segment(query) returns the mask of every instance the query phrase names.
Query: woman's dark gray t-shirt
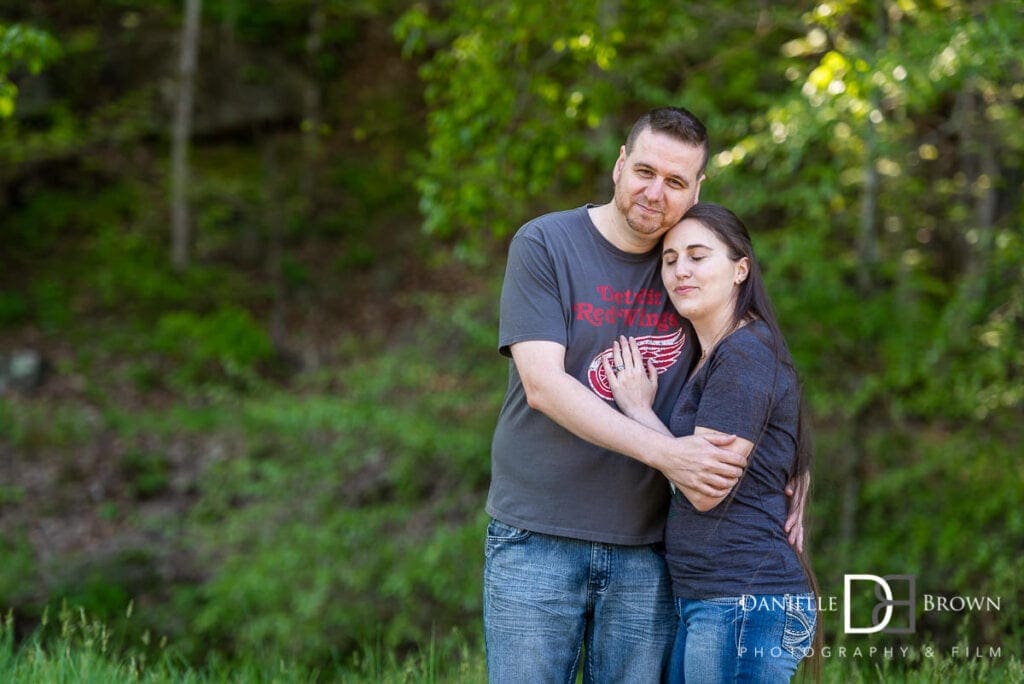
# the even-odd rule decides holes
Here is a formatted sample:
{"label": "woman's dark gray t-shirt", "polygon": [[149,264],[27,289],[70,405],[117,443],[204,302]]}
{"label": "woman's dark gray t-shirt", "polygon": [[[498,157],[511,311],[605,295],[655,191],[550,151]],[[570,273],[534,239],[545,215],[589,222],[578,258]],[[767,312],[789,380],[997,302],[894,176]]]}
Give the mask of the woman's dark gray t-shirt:
{"label": "woman's dark gray t-shirt", "polygon": [[768,326],[757,320],[735,331],[718,344],[704,364],[684,386],[668,426],[674,435],[691,435],[697,425],[741,437],[756,443],[746,471],[733,493],[715,508],[702,514],[681,494],[674,495],[666,530],[667,557],[677,597],[700,599],[757,594],[803,593],[809,591],[807,579],[797,556],[787,540],[783,525],[788,511],[784,488],[794,474],[799,406],[799,390],[794,372],[777,360]]}

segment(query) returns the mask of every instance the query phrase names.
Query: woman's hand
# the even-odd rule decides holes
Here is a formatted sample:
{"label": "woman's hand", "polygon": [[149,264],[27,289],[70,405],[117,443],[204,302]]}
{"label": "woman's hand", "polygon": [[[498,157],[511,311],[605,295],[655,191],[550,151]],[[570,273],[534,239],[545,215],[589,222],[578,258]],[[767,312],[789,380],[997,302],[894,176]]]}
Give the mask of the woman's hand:
{"label": "woman's hand", "polygon": [[615,401],[624,414],[634,419],[643,422],[642,418],[649,418],[653,413],[652,408],[657,390],[657,371],[651,358],[645,364],[635,339],[631,337],[627,340],[623,335],[618,340],[613,342],[612,355],[613,368],[606,356],[602,361]]}

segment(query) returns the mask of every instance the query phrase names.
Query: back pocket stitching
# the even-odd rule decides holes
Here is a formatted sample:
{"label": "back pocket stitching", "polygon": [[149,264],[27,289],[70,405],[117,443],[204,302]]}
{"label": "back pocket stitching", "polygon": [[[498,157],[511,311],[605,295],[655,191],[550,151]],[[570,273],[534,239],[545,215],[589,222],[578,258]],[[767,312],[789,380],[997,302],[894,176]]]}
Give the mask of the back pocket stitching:
{"label": "back pocket stitching", "polygon": [[805,656],[805,652],[813,638],[813,626],[810,617],[792,599],[787,602],[786,613],[782,644],[786,650],[796,657],[801,658]]}

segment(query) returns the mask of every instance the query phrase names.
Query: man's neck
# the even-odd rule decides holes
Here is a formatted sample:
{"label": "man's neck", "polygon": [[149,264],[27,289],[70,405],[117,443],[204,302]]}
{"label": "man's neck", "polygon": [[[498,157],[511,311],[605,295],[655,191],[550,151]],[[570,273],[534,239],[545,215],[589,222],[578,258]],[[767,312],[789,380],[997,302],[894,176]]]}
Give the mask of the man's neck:
{"label": "man's neck", "polygon": [[625,218],[618,210],[613,201],[606,204],[589,208],[588,212],[592,221],[602,236],[618,249],[628,253],[642,254],[648,252],[660,242],[660,235],[656,238],[645,238],[629,228]]}

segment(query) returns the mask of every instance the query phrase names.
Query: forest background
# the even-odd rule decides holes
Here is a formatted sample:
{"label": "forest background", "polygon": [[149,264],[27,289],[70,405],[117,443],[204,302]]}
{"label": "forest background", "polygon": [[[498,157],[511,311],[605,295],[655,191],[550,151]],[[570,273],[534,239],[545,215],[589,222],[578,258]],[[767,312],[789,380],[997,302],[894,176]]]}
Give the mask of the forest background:
{"label": "forest background", "polygon": [[[594,0],[558,4],[537,0],[2,0],[0,12],[0,606],[9,611],[0,638],[0,672],[13,676],[54,657],[120,672],[248,672],[254,678],[481,678],[479,612],[490,434],[505,387],[508,363],[496,353],[497,299],[508,240],[518,225],[543,212],[611,198],[611,166],[631,122],[649,107],[678,103],[698,113],[712,132],[712,156],[701,198],[728,204],[748,222],[812,409],[817,458],[809,533],[823,594],[842,600],[845,574],[913,575],[918,601],[914,634],[844,635],[842,611],[824,614],[831,677],[1021,678],[1024,581],[1024,343],[1024,11],[1016,1],[828,0],[822,2]],[[928,610],[924,596],[998,598],[998,609]],[[870,647],[908,647],[910,655],[865,655]],[[865,649],[864,658],[837,657],[843,647]],[[871,595],[854,602],[871,613]]]}

